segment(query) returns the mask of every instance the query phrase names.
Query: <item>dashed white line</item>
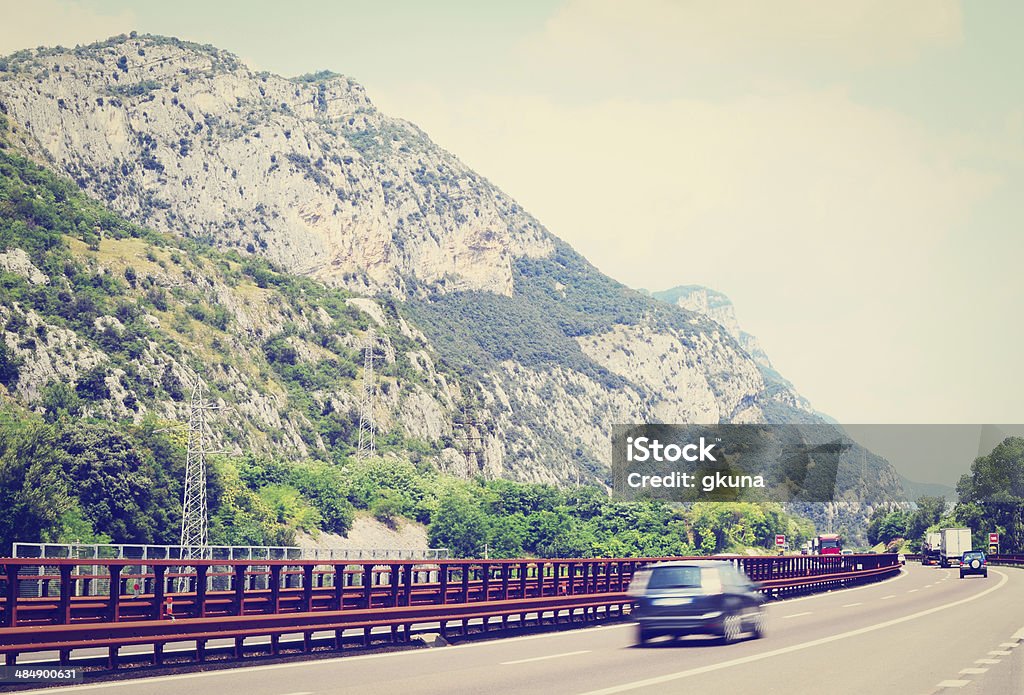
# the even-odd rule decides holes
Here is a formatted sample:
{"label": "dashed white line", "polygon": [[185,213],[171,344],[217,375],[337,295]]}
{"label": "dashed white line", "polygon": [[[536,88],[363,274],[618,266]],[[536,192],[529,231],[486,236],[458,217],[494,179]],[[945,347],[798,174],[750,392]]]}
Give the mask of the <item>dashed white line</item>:
{"label": "dashed white line", "polygon": [[973,668],[967,668],[960,670],[959,674],[966,675],[977,675],[985,673],[990,669],[986,668],[975,667]]}
{"label": "dashed white line", "polygon": [[533,662],[546,660],[589,653],[592,650],[580,650],[571,652],[549,655],[510,661],[505,662],[501,662],[501,665],[512,665]]}
{"label": "dashed white line", "polygon": [[995,650],[987,652],[990,656],[1007,656],[1012,653],[1008,650]]}
{"label": "dashed white line", "polygon": [[907,592],[909,593],[913,593],[918,591],[918,589],[912,589]]}
{"label": "dashed white line", "polygon": [[863,602],[856,602],[854,603],[846,604],[842,606],[843,608],[852,607],[863,605]]}
{"label": "dashed white line", "polygon": [[998,645],[1001,647],[1011,649],[1016,648],[1020,645],[1019,644],[1018,642],[1005,642]]}
{"label": "dashed white line", "polygon": [[895,598],[895,595],[889,595],[881,598],[881,600],[886,600],[890,599]]}
{"label": "dashed white line", "polygon": [[1002,661],[998,659],[992,659],[986,658],[984,659],[978,659],[973,663],[980,664],[998,664]]}
{"label": "dashed white line", "polygon": [[811,610],[806,612],[802,612],[783,616],[783,618],[787,618],[785,619],[799,617],[812,614]]}
{"label": "dashed white line", "polygon": [[959,688],[965,686],[971,682],[968,680],[946,680],[939,682],[937,687],[944,688],[944,687]]}
{"label": "dashed white line", "polygon": [[620,684],[591,691],[582,695],[608,695],[660,685],[711,672],[727,669],[736,666],[756,662],[873,632],[910,621],[974,601],[1002,588],[1009,580],[1009,576],[998,570],[992,570],[1001,576],[1000,582],[994,586],[962,599],[879,623],[837,634],[764,652],[757,653],[704,666]]}

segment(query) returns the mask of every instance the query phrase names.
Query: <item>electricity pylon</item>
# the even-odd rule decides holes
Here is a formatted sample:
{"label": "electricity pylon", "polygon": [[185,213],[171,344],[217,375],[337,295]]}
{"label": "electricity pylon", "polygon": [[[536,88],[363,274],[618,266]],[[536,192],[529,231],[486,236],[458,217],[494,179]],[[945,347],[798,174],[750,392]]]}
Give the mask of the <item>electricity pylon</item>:
{"label": "electricity pylon", "polygon": [[484,423],[472,417],[468,409],[464,405],[461,415],[461,419],[453,421],[453,428],[454,432],[453,443],[459,444],[458,449],[464,456],[466,461],[467,477],[472,478],[476,473],[485,470],[485,454],[483,444],[484,438],[481,427]]}
{"label": "electricity pylon", "polygon": [[372,328],[367,334],[364,345],[364,359],[362,396],[360,404],[360,417],[357,456],[363,458],[375,455],[375,441],[376,425],[375,421],[376,391],[374,368],[376,357],[377,338],[375,332]]}
{"label": "electricity pylon", "polygon": [[181,544],[183,558],[204,558],[208,553],[208,517],[206,471],[206,456],[209,452],[205,443],[206,411],[219,408],[203,401],[203,381],[198,377],[193,386],[191,396],[185,479],[182,513]]}

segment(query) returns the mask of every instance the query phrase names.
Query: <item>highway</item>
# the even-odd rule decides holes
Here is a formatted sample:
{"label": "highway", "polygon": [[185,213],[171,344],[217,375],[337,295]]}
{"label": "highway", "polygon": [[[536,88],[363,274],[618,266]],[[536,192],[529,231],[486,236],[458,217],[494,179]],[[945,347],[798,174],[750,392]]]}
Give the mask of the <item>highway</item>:
{"label": "highway", "polygon": [[871,585],[769,604],[767,637],[724,646],[699,638],[657,641],[644,648],[634,646],[634,625],[621,623],[443,647],[283,663],[46,689],[32,692],[178,695],[182,692],[244,693],[248,695],[312,695],[322,693],[396,694],[515,693],[559,692],[593,695],[609,693],[947,693],[1024,693],[1024,569],[990,567],[989,576],[959,579],[957,571],[910,564],[899,577]]}

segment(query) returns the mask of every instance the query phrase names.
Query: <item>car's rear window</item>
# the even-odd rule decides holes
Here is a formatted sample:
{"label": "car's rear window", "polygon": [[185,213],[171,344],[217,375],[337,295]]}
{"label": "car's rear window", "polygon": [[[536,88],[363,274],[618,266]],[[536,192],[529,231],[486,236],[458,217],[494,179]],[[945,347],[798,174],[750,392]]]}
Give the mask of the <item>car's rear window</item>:
{"label": "car's rear window", "polygon": [[654,569],[646,588],[653,589],[678,588],[696,588],[701,586],[701,574],[700,567],[692,566],[680,566],[676,567],[660,567]]}

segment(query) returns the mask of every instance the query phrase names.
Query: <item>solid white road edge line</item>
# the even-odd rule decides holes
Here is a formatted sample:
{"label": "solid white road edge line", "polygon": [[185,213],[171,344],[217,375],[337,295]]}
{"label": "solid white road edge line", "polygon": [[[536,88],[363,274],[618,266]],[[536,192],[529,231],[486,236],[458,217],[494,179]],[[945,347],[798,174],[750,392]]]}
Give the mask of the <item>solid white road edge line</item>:
{"label": "solid white road edge line", "polygon": [[1010,580],[1007,574],[994,569],[1002,578],[998,584],[972,596],[895,619],[819,639],[761,653],[674,673],[587,692],[582,695],[608,695],[653,686],[731,667],[759,661],[773,657],[795,652],[879,630],[952,608],[981,598],[1003,587]]}
{"label": "solid white road edge line", "polygon": [[563,653],[523,659],[503,662],[500,662],[501,665],[513,665],[546,660],[589,653],[592,650],[581,650],[577,651]]}

